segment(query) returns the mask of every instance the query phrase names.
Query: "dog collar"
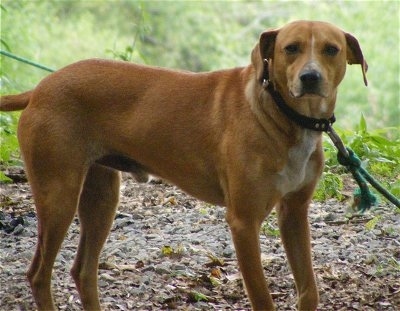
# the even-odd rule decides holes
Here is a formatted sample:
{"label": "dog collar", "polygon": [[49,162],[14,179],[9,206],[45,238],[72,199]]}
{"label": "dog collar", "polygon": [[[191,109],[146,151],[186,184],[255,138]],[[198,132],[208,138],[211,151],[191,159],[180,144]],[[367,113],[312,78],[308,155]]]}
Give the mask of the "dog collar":
{"label": "dog collar", "polygon": [[268,81],[264,79],[262,83],[265,89],[267,89],[277,106],[279,107],[280,111],[284,113],[289,119],[293,121],[298,125],[304,128],[316,131],[322,132],[326,132],[330,129],[332,124],[336,121],[335,115],[333,115],[328,119],[323,118],[319,119],[306,116],[299,113],[287,105],[280,93],[275,90],[272,84]]}

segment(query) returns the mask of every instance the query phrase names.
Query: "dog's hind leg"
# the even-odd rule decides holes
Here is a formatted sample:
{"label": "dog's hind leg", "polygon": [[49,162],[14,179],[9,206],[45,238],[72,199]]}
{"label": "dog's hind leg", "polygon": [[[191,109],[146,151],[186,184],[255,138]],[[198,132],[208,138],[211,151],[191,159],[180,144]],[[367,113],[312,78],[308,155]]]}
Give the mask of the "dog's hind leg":
{"label": "dog's hind leg", "polygon": [[41,110],[35,107],[31,108],[27,107],[23,112],[20,118],[18,130],[18,136],[28,178],[34,198],[38,221],[38,239],[36,251],[27,274],[38,310],[55,310],[51,289],[51,277],[55,259],[69,227],[77,210],[80,195],[88,168],[88,158],[84,143],[77,143],[82,135],[71,131],[67,124],[63,124],[51,113],[44,114]]}
{"label": "dog's hind leg", "polygon": [[[38,244],[30,267],[27,276],[30,283],[35,301],[39,310],[55,310],[51,290],[51,278],[54,262],[63,240],[76,212],[85,172],[85,169],[78,171],[71,167],[60,167],[58,171],[52,170],[50,167],[44,168],[45,165],[38,169],[31,165],[29,160],[26,160],[26,166],[31,186],[35,201],[38,220]],[[49,164],[49,162],[43,161],[44,163]]]}
{"label": "dog's hind leg", "polygon": [[119,197],[120,173],[110,168],[95,164],[90,168],[86,178],[80,200],[78,211],[81,226],[80,241],[78,250],[74,265],[71,271],[79,292],[84,310],[100,310],[97,282],[99,256],[104,243],[109,233],[114,217]]}

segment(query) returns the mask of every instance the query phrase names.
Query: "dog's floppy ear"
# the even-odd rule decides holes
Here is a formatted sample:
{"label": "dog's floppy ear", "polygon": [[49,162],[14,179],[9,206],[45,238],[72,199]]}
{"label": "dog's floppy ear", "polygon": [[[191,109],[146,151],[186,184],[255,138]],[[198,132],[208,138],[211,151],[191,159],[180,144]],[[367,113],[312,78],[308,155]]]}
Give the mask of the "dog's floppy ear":
{"label": "dog's floppy ear", "polygon": [[258,44],[253,49],[251,57],[252,63],[256,71],[257,80],[262,81],[266,75],[265,70],[268,70],[267,65],[265,61],[273,58],[275,42],[276,37],[279,31],[275,29],[273,30],[268,30],[261,34]]}
{"label": "dog's floppy ear", "polygon": [[364,58],[363,54],[357,39],[349,33],[345,33],[345,35],[347,43],[347,62],[350,64],[360,64],[362,68],[363,77],[365,85],[367,86],[368,84],[366,76],[366,73],[368,69],[368,65]]}

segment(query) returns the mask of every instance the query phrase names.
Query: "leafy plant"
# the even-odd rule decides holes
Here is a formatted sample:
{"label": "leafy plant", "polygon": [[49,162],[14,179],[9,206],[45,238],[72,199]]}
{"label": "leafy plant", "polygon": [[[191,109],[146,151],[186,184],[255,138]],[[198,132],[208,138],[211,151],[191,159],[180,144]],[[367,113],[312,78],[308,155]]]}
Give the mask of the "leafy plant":
{"label": "leafy plant", "polygon": [[275,238],[280,236],[280,231],[278,227],[276,213],[275,209],[273,212],[272,210],[270,217],[267,218],[264,222],[261,229],[265,236],[273,237]]}
{"label": "leafy plant", "polygon": [[341,192],[343,189],[343,182],[341,176],[337,173],[329,171],[324,171],[316,191],[314,194],[314,199],[320,202],[325,201],[330,198],[337,198],[340,202],[344,197]]}
{"label": "leafy plant", "polygon": [[164,245],[161,249],[161,254],[162,256],[171,257],[175,258],[183,256],[184,252],[185,254],[185,249],[183,245],[180,244],[175,247],[169,246],[171,245]]}
{"label": "leafy plant", "polygon": [[106,51],[112,53],[112,54],[115,59],[119,59],[125,61],[131,61],[132,59],[133,54],[134,50],[132,46],[127,46],[122,52],[114,50],[108,50]]}
{"label": "leafy plant", "polygon": [[188,292],[189,300],[194,302],[209,301],[210,298],[206,295],[194,290]]}
{"label": "leafy plant", "polygon": [[18,143],[16,135],[16,126],[15,117],[11,114],[1,113],[0,116],[0,162],[12,162],[19,153],[18,150]]}
{"label": "leafy plant", "polygon": [[378,215],[376,216],[370,220],[365,224],[366,229],[370,231],[375,229],[376,225],[378,224],[382,217],[381,215]]}
{"label": "leafy plant", "polygon": [[[16,135],[16,128],[17,124],[16,119],[18,118],[18,114],[12,114],[0,113],[0,164],[10,165],[14,165],[18,164],[21,165],[21,161],[19,159],[19,146],[18,141]],[[11,180],[3,173],[5,172],[0,171],[0,182],[10,182]]]}

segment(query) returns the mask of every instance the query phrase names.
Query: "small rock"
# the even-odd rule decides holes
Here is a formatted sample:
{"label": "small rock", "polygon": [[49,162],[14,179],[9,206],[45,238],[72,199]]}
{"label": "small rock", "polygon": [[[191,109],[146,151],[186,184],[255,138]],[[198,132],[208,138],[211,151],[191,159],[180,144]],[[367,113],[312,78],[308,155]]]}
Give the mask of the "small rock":
{"label": "small rock", "polygon": [[25,230],[23,225],[21,224],[19,224],[14,228],[13,233],[15,235],[21,235],[24,231]]}
{"label": "small rock", "polygon": [[337,218],[337,216],[336,215],[332,213],[328,213],[324,218],[324,221],[329,222],[335,221]]}

